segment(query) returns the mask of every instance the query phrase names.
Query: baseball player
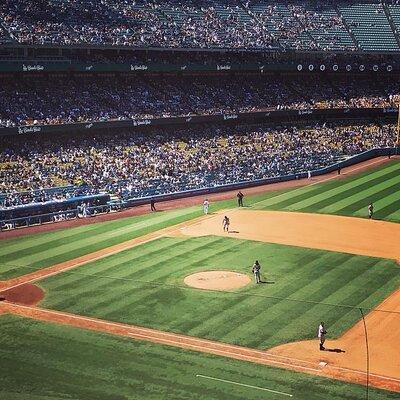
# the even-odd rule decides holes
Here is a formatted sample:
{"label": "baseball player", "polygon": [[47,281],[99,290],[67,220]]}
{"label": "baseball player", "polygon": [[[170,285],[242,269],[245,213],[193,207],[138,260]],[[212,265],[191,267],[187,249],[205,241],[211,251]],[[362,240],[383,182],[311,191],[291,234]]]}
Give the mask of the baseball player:
{"label": "baseball player", "polygon": [[240,190],[237,194],[238,204],[239,207],[243,207],[243,201],[244,195]]}
{"label": "baseball player", "polygon": [[369,219],[372,219],[373,215],[374,209],[373,203],[371,203],[370,205],[369,203],[368,210],[368,215]]}
{"label": "baseball player", "polygon": [[226,216],[224,216],[223,221],[223,229],[224,233],[225,231],[229,233],[229,229],[230,221],[228,217]]}
{"label": "baseball player", "polygon": [[205,215],[207,215],[209,210],[209,203],[208,199],[205,199],[204,203],[203,201],[203,210]]}
{"label": "baseball player", "polygon": [[154,198],[151,198],[150,202],[151,210],[152,211],[156,211],[155,202]]}
{"label": "baseball player", "polygon": [[327,333],[324,326],[324,322],[321,322],[318,328],[318,333],[319,343],[319,348],[321,351],[325,350],[325,347],[323,346],[325,341],[325,336]]}
{"label": "baseball player", "polygon": [[254,275],[255,281],[256,285],[257,284],[261,283],[261,277],[260,275],[261,265],[260,265],[258,260],[257,259],[253,265],[252,270],[252,271]]}

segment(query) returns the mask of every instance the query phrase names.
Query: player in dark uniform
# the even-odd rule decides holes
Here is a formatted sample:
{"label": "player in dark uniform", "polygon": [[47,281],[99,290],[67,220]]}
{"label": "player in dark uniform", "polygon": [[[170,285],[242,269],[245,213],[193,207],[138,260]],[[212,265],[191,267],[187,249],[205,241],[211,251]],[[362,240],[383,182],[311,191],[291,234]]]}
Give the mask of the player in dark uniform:
{"label": "player in dark uniform", "polygon": [[238,202],[238,206],[241,207],[243,207],[243,201],[244,195],[240,190],[237,195]]}
{"label": "player in dark uniform", "polygon": [[150,203],[151,207],[151,211],[156,211],[155,202],[154,198],[151,198]]}

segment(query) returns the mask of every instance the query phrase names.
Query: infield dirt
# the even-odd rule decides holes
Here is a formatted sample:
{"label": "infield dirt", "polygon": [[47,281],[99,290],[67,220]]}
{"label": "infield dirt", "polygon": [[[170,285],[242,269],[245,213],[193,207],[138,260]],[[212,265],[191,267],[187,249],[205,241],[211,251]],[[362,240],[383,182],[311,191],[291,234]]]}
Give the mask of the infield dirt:
{"label": "infield dirt", "polygon": [[[203,217],[90,254],[10,281],[2,283],[4,290],[22,288],[27,284],[38,280],[136,246],[147,241],[164,236],[184,235],[195,236],[214,235],[234,237],[251,240],[276,243],[395,259],[399,260],[400,225],[388,222],[366,220],[358,218],[342,217],[313,214],[258,211],[235,209]],[[358,323],[339,338],[328,345],[340,349],[344,352],[319,352],[317,340],[297,342],[262,351],[215,342],[197,338],[90,318],[44,309],[30,305],[25,305],[18,296],[13,296],[0,303],[0,312],[11,313],[50,322],[57,323],[150,341],[253,362],[358,383],[366,383],[366,371],[365,339],[362,322]],[[366,316],[371,350],[369,383],[376,387],[400,392],[400,369],[398,353],[398,344],[400,340],[400,291],[399,289]],[[232,232],[227,234],[222,231],[222,219],[224,214],[230,216]]]}
{"label": "infield dirt", "polygon": [[[197,237],[207,235],[229,236],[243,239],[297,246],[399,260],[400,256],[400,224],[382,221],[328,215],[287,212],[265,211],[251,211],[244,208],[215,214],[213,218],[204,219],[190,226],[180,228],[180,234]],[[337,371],[355,370],[366,371],[366,351],[364,325],[361,320],[338,339],[328,342],[328,351],[320,352],[317,339],[286,344],[269,350],[267,353],[311,362],[318,366],[320,362],[325,364],[325,373],[333,377],[337,376]],[[397,290],[364,318],[368,331],[370,373],[377,376],[388,377],[400,382],[400,359],[399,354],[400,332],[400,290]],[[230,218],[232,231],[228,233],[223,232],[221,222],[225,214]]]}

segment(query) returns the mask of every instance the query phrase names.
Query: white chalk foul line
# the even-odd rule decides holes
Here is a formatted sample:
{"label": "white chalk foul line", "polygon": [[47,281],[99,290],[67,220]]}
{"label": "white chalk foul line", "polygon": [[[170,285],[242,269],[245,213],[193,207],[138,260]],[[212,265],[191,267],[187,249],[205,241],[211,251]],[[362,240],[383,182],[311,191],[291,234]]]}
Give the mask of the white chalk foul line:
{"label": "white chalk foul line", "polygon": [[[159,331],[155,331],[151,329],[103,320],[52,310],[18,304],[9,303],[5,301],[5,305],[9,304],[17,309],[23,309],[37,311],[43,314],[51,314],[59,316],[67,316],[73,319],[87,321],[125,329],[133,328],[136,332],[127,332],[128,336],[137,339],[143,339],[147,341],[153,341],[162,344],[170,345],[178,347],[181,342],[179,340],[180,336],[169,332]],[[293,368],[308,371],[312,371],[316,373],[322,373],[321,369],[306,367],[300,365],[278,361],[268,358],[264,358],[265,363],[261,364],[269,365],[273,364],[278,365],[282,365],[289,369]],[[207,340],[193,337],[199,343],[198,345],[191,343],[186,347],[189,349],[197,349],[202,352],[211,353],[208,349],[205,349],[204,344],[208,342]],[[289,360],[297,361],[308,364],[315,364],[308,361],[289,357],[275,355],[251,349],[255,353],[259,353],[265,356],[277,357]],[[355,374],[366,375],[366,372],[347,368],[329,365],[325,368],[350,372]],[[213,353],[227,356],[231,358],[236,358],[237,354],[229,350],[215,349]],[[399,379],[371,373],[368,375],[391,381],[400,382]],[[259,363],[260,358],[247,354],[243,356],[249,360]],[[158,335],[158,338],[149,334],[154,332]],[[170,337],[174,340],[159,337],[159,336]],[[35,319],[46,320],[45,318],[38,318]],[[28,318],[36,318],[29,315]],[[73,324],[67,323],[67,325],[73,326]],[[220,343],[224,347],[224,343]]]}
{"label": "white chalk foul line", "polygon": [[196,374],[196,377],[206,379],[227,383],[239,386],[241,386],[258,390],[266,391],[271,393],[278,394],[284,396],[293,397],[293,395],[288,393],[278,391],[266,388],[251,385],[223,379],[213,377],[199,374]]}

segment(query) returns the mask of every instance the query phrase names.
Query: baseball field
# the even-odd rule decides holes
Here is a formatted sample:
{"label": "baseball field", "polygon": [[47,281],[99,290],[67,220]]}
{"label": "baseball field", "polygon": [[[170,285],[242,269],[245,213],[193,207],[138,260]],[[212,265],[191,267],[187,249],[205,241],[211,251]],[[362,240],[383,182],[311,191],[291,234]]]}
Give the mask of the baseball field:
{"label": "baseball field", "polygon": [[[211,202],[210,214],[204,216],[201,204],[121,219],[33,234],[0,241],[0,327],[2,334],[0,338],[0,399],[285,399],[399,399],[400,392],[400,160],[390,160],[359,170],[355,167],[319,180],[310,180],[301,186],[245,196],[245,207],[237,207],[235,198]],[[326,351],[320,351],[316,332],[322,320],[327,330]],[[260,260],[262,284],[255,284],[251,267],[255,260]],[[230,233],[222,231],[222,220],[225,215],[230,218]],[[374,218],[368,219],[368,206],[374,204]]]}

